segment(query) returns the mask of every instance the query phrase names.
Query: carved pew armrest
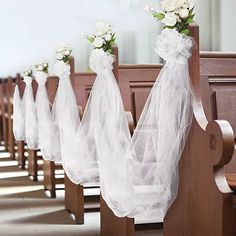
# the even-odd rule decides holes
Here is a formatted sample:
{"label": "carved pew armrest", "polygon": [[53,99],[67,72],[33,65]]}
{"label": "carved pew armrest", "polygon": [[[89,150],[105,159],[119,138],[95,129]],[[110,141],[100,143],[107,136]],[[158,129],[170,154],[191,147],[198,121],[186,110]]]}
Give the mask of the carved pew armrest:
{"label": "carved pew armrest", "polygon": [[215,121],[210,121],[207,126],[206,131],[208,135],[209,144],[209,148],[212,153],[214,157],[213,164],[215,166],[223,166],[227,164],[231,161],[234,150],[234,135],[233,130],[231,126],[228,121],[222,120],[213,120]]}

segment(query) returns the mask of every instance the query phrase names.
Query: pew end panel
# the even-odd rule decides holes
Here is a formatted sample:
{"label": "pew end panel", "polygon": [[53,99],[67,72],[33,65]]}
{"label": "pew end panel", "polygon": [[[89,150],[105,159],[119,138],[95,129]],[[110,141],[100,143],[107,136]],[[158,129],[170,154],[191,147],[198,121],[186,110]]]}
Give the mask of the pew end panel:
{"label": "pew end panel", "polygon": [[[164,220],[164,236],[180,236],[184,235],[199,236],[210,236],[208,235],[220,236],[233,235],[235,232],[235,226],[233,222],[236,213],[233,207],[233,202],[234,196],[227,183],[224,172],[224,166],[231,160],[234,149],[234,136],[232,128],[227,121],[208,121],[205,115],[201,98],[200,84],[199,51],[198,47],[193,48],[193,54],[190,60],[190,76],[192,81],[194,94],[193,103],[193,108],[194,114],[192,126],[179,165],[179,184],[178,195],[168,211]],[[192,35],[197,42],[197,47],[199,44],[199,27],[194,23],[190,28]]]}
{"label": "pew end panel", "polygon": [[77,224],[84,224],[84,210],[85,212],[84,205],[84,187],[81,185],[77,185],[71,182],[69,178],[65,175],[65,208],[68,212],[72,213],[75,217],[75,220]]}

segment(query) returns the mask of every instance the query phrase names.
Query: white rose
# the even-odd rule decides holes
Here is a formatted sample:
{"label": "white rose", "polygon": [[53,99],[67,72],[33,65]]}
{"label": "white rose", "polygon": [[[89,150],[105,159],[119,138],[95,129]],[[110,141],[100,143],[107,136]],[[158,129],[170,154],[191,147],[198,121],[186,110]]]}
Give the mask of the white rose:
{"label": "white rose", "polygon": [[63,58],[63,54],[59,52],[56,54],[56,59],[58,60],[62,60]]}
{"label": "white rose", "polygon": [[43,66],[41,65],[39,65],[37,69],[39,70],[37,71],[43,71]]}
{"label": "white rose", "polygon": [[46,64],[45,62],[43,66],[46,68],[48,66],[47,62]]}
{"label": "white rose", "polygon": [[100,37],[96,37],[93,43],[93,46],[97,48],[103,47],[102,46],[104,42],[104,40]]}
{"label": "white rose", "polygon": [[161,22],[167,26],[173,26],[177,23],[177,19],[176,15],[172,12],[168,13],[167,14],[166,12],[165,17]]}
{"label": "white rose", "polygon": [[165,1],[161,2],[161,6],[164,11],[169,12],[175,11],[175,12],[177,11],[185,4],[186,0],[163,0]]}
{"label": "white rose", "polygon": [[101,36],[106,34],[110,29],[110,25],[106,23],[102,22],[97,22],[96,24],[95,31],[94,35],[97,36]]}
{"label": "white rose", "polygon": [[110,41],[112,39],[112,35],[111,34],[107,34],[106,33],[105,38],[106,41]]}
{"label": "white rose", "polygon": [[71,55],[70,54],[70,52],[71,51],[68,50],[64,51],[64,55],[67,56]]}
{"label": "white rose", "polygon": [[187,9],[182,9],[179,11],[179,15],[182,19],[186,19],[187,18],[189,14],[189,10]]}

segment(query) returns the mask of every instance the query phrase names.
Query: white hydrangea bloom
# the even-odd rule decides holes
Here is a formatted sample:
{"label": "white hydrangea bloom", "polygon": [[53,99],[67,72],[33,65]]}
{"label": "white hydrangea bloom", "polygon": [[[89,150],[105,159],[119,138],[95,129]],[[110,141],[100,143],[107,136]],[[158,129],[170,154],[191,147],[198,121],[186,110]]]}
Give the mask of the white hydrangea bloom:
{"label": "white hydrangea bloom", "polygon": [[167,26],[174,26],[177,22],[177,18],[175,13],[171,12],[168,13],[167,14],[166,12],[165,17],[161,22]]}
{"label": "white hydrangea bloom", "polygon": [[102,46],[104,42],[103,38],[99,37],[96,37],[93,43],[94,47],[98,48],[102,47]]}
{"label": "white hydrangea bloom", "polygon": [[185,8],[184,9],[180,9],[179,14],[179,15],[182,19],[186,19],[187,18],[189,14],[189,10]]}
{"label": "white hydrangea bloom", "polygon": [[56,55],[56,59],[58,60],[62,60],[63,58],[63,54],[60,52],[59,51]]}

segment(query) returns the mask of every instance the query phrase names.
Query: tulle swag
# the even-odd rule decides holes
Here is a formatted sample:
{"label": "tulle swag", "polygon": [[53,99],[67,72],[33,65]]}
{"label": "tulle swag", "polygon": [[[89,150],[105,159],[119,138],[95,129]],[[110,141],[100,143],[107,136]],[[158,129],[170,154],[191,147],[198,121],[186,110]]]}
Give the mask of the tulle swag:
{"label": "tulle swag", "polygon": [[[101,191],[103,197],[108,205],[118,217],[139,217],[149,219],[163,220],[167,210],[177,195],[178,187],[178,163],[181,156],[192,120],[191,89],[188,67],[188,59],[191,55],[192,39],[179,33],[175,30],[165,29],[158,38],[156,51],[166,62],[151,91],[135,130],[130,145],[127,137],[127,125],[122,126],[122,119],[120,123],[121,130],[113,128],[105,135],[100,135],[97,145],[100,149],[99,156]],[[117,120],[117,112],[113,117],[111,113],[109,119]],[[119,140],[116,135],[119,131]],[[112,109],[116,110],[117,106]],[[109,109],[105,110],[109,113]]]}
{"label": "tulle swag", "polygon": [[[168,208],[175,198],[178,190],[178,163],[182,153],[191,123],[192,118],[191,95],[191,87],[189,78],[188,63],[192,42],[190,38],[179,33],[175,30],[165,29],[158,38],[157,52],[166,62],[152,89],[132,138],[131,137],[119,89],[112,71],[113,67],[114,57],[101,49],[94,49],[91,54],[90,61],[90,66],[97,76],[88,100],[82,121],[78,127],[78,114],[75,109],[76,103],[71,107],[72,114],[66,118],[70,112],[65,112],[67,107],[56,105],[55,114],[60,114],[63,119],[58,121],[60,128],[61,134],[61,143],[66,148],[61,148],[63,166],[68,176],[72,182],[82,184],[100,181],[101,193],[107,204],[117,216],[139,217],[146,218],[163,219]],[[70,128],[64,128],[70,117],[74,117],[70,123]],[[60,77],[67,77],[62,75],[67,69],[63,69]],[[60,81],[70,81],[61,79]]]}
{"label": "tulle swag", "polygon": [[[114,56],[100,49],[94,49],[91,54],[89,62],[91,68],[97,75],[96,79],[90,94],[83,117],[77,132],[75,142],[70,144],[70,153],[67,160],[63,165],[68,177],[76,184],[97,183],[99,182],[99,176],[98,161],[102,161],[99,157],[101,154],[100,143],[108,134],[111,139],[111,143],[114,148],[113,141],[114,136],[110,136],[110,133],[114,134],[113,130],[120,126],[125,125],[121,122],[124,121],[126,127],[127,125],[125,114],[123,112],[123,106],[118,86],[112,71],[113,68]],[[129,131],[126,136],[130,137]]]}
{"label": "tulle swag", "polygon": [[13,98],[13,133],[16,141],[24,141],[25,139],[25,128],[24,109],[24,103],[20,96],[19,87],[17,84],[15,87]]}
{"label": "tulle swag", "polygon": [[[38,146],[41,152],[44,159],[46,160],[55,161],[59,161],[60,159],[60,147],[57,140],[55,136],[56,130],[55,131],[55,126],[51,118],[51,106],[49,101],[47,92],[46,85],[48,74],[49,73],[43,72],[43,68],[42,70],[37,72],[35,75],[35,80],[36,80],[38,84],[38,88],[36,96],[36,105],[38,120]],[[37,67],[40,69],[40,65]],[[45,65],[48,63],[44,63]]]}
{"label": "tulle swag", "polygon": [[[80,121],[79,115],[79,111],[76,102],[76,100],[70,79],[70,65],[62,60],[56,62],[54,68],[54,72],[59,78],[59,84],[54,101],[52,109],[51,118],[53,125],[54,133],[53,131],[54,140],[54,144],[55,148],[58,147],[57,150],[58,161],[64,163],[70,161],[68,160],[71,151],[70,147],[73,145],[76,131],[77,131]],[[70,50],[65,50],[66,54],[69,56],[67,52]]]}
{"label": "tulle swag", "polygon": [[[115,34],[112,30],[112,26],[105,22],[97,22],[94,34],[90,35],[84,34],[82,35],[93,45],[94,49],[91,54],[89,62],[91,68],[97,75],[96,79],[89,97],[82,120],[79,126],[74,142],[68,142],[67,147],[69,152],[67,160],[63,163],[63,167],[71,181],[77,184],[95,183],[99,183],[99,169],[98,162],[102,161],[99,157],[101,152],[100,148],[100,141],[105,138],[105,134],[109,135],[112,147],[114,147],[113,138],[115,136],[110,136],[110,133],[119,126],[123,125],[123,117],[126,123],[127,122],[123,115],[123,107],[119,90],[112,71],[113,67],[114,57],[111,53],[112,51],[112,46],[115,41]],[[122,114],[120,117],[120,110]]]}
{"label": "tulle swag", "polygon": [[26,85],[25,88],[23,98],[24,107],[25,111],[24,113],[25,117],[24,116],[25,122],[25,140],[29,149],[37,150],[38,148],[38,124],[36,106],[34,99],[32,85],[33,78],[30,76],[25,75],[24,77],[24,81]]}

